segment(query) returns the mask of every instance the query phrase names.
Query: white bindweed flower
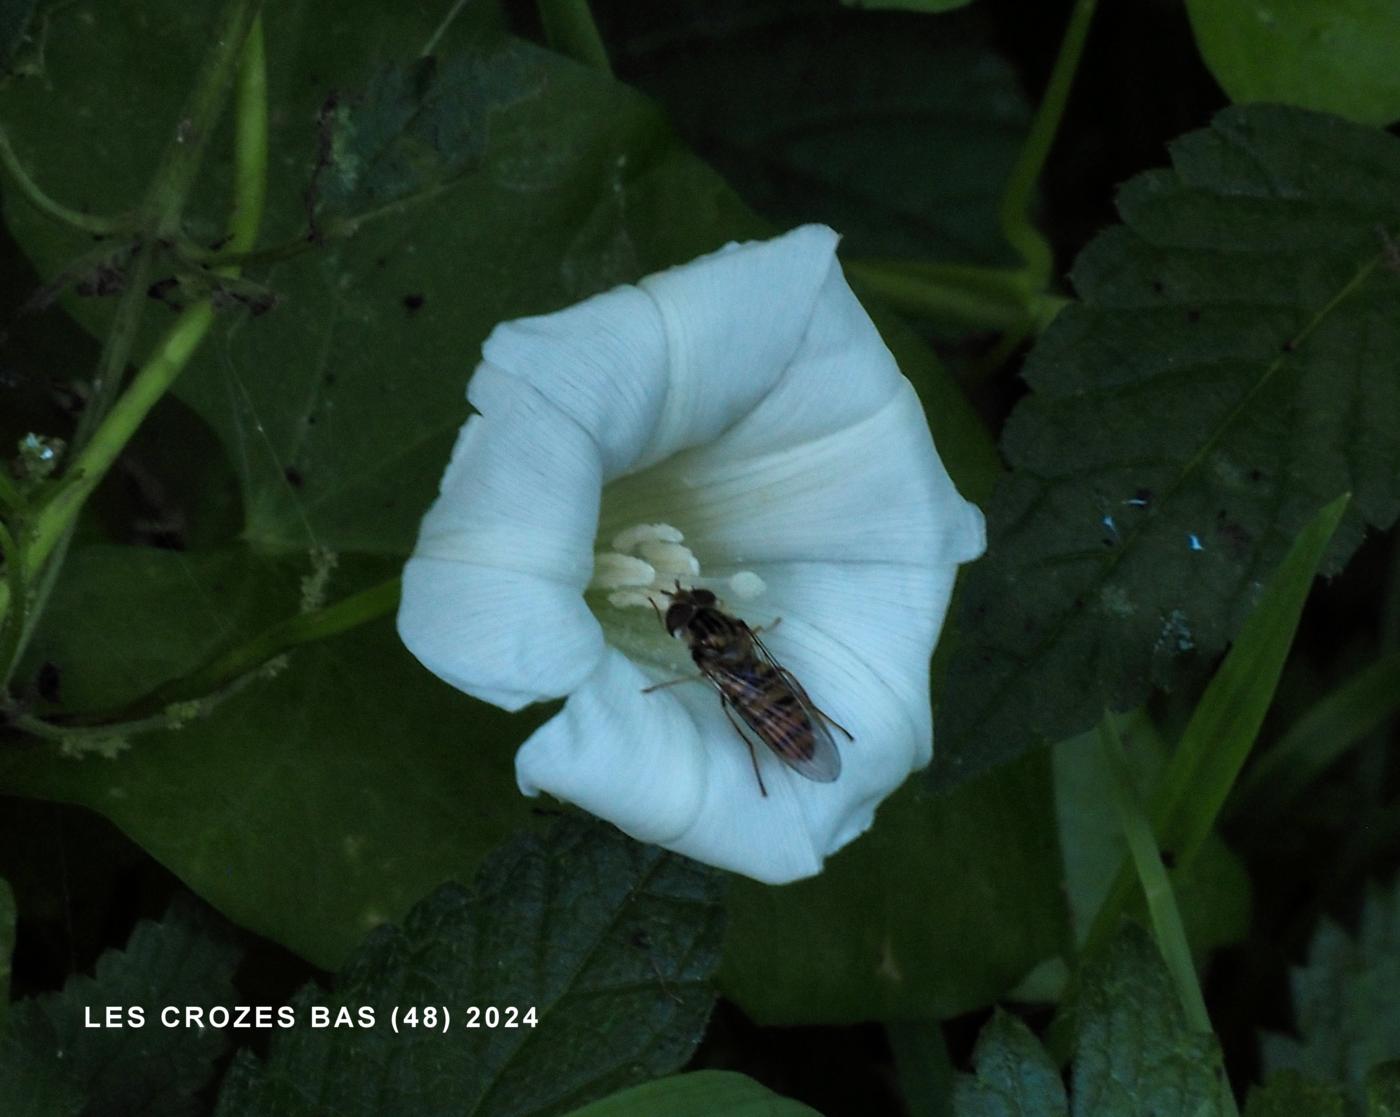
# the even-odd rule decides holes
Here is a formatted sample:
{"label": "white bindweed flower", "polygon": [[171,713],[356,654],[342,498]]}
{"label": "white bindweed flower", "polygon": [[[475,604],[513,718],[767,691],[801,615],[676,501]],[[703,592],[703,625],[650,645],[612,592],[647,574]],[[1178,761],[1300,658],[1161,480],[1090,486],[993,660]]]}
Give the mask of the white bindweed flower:
{"label": "white bindweed flower", "polygon": [[[959,565],[984,550],[983,516],[957,493],[935,450],[919,401],[841,275],[831,229],[808,225],[770,241],[735,245],[550,315],[504,323],[489,336],[467,396],[478,412],[466,422],[404,575],[398,630],[407,646],[432,671],[462,691],[507,709],[567,696],[563,709],[526,741],[516,756],[517,780],[527,796],[547,791],[610,821],[638,839],[771,883],[819,873],[825,857],[869,828],[877,804],[932,757],[928,666]],[[668,635],[657,615],[676,586],[714,591],[726,612],[764,630],[763,643],[854,741],[834,732],[844,763],[835,782],[817,783],[788,768],[768,748],[755,750],[767,795],[761,795],[748,749],[727,717],[717,690],[703,679],[643,692],[656,683],[696,674],[685,643]]]}

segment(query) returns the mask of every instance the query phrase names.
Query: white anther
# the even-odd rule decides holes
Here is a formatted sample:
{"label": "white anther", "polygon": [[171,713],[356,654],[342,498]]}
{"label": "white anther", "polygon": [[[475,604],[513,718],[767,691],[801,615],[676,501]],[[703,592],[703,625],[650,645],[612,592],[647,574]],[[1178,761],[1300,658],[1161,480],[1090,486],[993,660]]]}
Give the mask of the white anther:
{"label": "white anther", "polygon": [[677,544],[683,542],[684,534],[667,523],[633,525],[619,532],[612,540],[612,548],[624,554],[634,552],[642,542],[652,541]]}
{"label": "white anther", "polygon": [[657,571],[650,563],[632,556],[613,552],[595,553],[593,574],[589,586],[601,589],[611,589],[636,586],[650,586],[656,581]]}
{"label": "white anther", "polygon": [[639,545],[640,552],[655,568],[658,574],[664,578],[675,575],[698,575],[700,571],[700,564],[689,548],[680,543],[649,540],[644,540]]}
{"label": "white anther", "polygon": [[741,571],[728,578],[728,586],[738,598],[745,600],[751,600],[763,594],[767,586],[761,577],[750,571]]}

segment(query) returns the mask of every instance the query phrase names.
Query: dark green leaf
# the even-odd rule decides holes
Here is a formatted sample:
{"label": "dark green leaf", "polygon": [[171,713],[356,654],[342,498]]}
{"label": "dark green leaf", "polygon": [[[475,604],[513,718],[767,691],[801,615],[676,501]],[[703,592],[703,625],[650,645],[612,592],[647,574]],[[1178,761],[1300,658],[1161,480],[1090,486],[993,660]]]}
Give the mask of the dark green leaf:
{"label": "dark green leaf", "polygon": [[710,1],[688,35],[671,25],[652,30],[636,15],[627,24],[640,27],[633,52],[646,90],[665,102],[680,129],[762,215],[783,225],[818,219],[841,231],[849,254],[989,265],[1019,262],[1002,237],[998,213],[1000,195],[1026,134],[1030,113],[1014,70],[975,17],[957,16],[931,23],[912,16],[836,13],[826,0],[755,5],[748,0]]}
{"label": "dark green leaf", "polygon": [[1223,1112],[1220,1105],[1224,1083],[1220,1052],[1214,1037],[1189,1031],[1169,975],[1150,937],[1136,925],[1126,924],[1103,964],[1087,976],[1080,1006],[1083,1022],[1079,1029],[1072,1082],[1076,1117],[1133,1117],[1150,1112],[1155,1117],[1212,1117]]}
{"label": "dark green leaf", "polygon": [[[678,1069],[698,1044],[713,1002],[710,978],[717,964],[721,937],[720,876],[690,861],[632,842],[604,824],[562,818],[546,838],[517,838],[488,860],[472,889],[445,885],[415,907],[402,928],[384,928],[369,938],[340,976],[331,996],[309,991],[297,1000],[299,1027],[276,1036],[265,1064],[246,1057],[235,1065],[218,1107],[219,1117],[295,1117],[302,1114],[378,1117],[382,1113],[508,1115],[562,1113],[588,1100]],[[330,1012],[374,1010],[373,1027],[316,1030],[305,1026],[317,1004]],[[437,1030],[405,1025],[403,1012],[437,1005]],[[487,1027],[486,1007],[519,1010],[520,1027]],[[480,1026],[472,1027],[471,1005],[483,1010]],[[398,1035],[391,1028],[391,1009],[399,1009]],[[532,1009],[538,1024],[528,1027],[524,1013]]]}
{"label": "dark green leaf", "polygon": [[1336,1086],[1315,1082],[1290,1071],[1284,1071],[1270,1077],[1266,1084],[1251,1090],[1243,1117],[1345,1117],[1345,1101],[1342,1091]]}
{"label": "dark green leaf", "polygon": [[[232,984],[238,949],[211,931],[211,921],[177,909],[161,923],[138,923],[124,952],[108,951],[98,961],[94,977],[73,977],[62,992],[21,1001],[13,1005],[0,1048],[0,1111],[8,1117],[55,1117],[58,1113],[90,1117],[183,1117],[201,1112],[196,1098],[228,1044],[228,1033],[212,1027],[165,1026],[157,1015],[167,1006],[229,1006],[238,1002]],[[116,1026],[105,1026],[109,1005],[117,1010]],[[139,1008],[143,1015],[140,1024],[127,1013]]]}
{"label": "dark green leaf", "polygon": [[1015,1017],[999,1010],[980,1034],[973,1057],[977,1076],[961,1076],[955,1095],[955,1117],[1068,1117],[1069,1111],[1064,1086],[1058,1069],[1030,1030]]}
{"label": "dark green leaf", "polygon": [[1334,573],[1355,548],[1367,524],[1388,527],[1400,506],[1400,385],[1391,374],[1391,356],[1400,345],[1399,280],[1387,230],[1400,228],[1400,143],[1386,135],[1298,110],[1261,106],[1227,110],[1208,128],[1173,144],[1174,169],[1142,175],[1125,186],[1118,203],[1126,224],[1101,235],[1080,256],[1073,273],[1081,301],[1062,312],[1034,350],[1025,370],[1033,392],[1014,412],[1002,444],[1013,470],[989,505],[989,554],[970,570],[959,615],[961,640],[943,705],[937,779],[953,782],[1046,741],[1062,739],[1093,724],[1105,700],[1118,709],[1139,705],[1151,689],[1200,672],[1237,632],[1270,571],[1316,511],[1345,490],[1355,494],[1323,569]]}
{"label": "dark green leaf", "polygon": [[38,0],[0,0],[0,69],[7,69],[24,43]]}
{"label": "dark green leaf", "polygon": [[776,1094],[743,1075],[721,1071],[698,1071],[661,1079],[634,1087],[570,1113],[567,1117],[652,1117],[661,1113],[668,1117],[821,1117],[816,1111],[800,1103]]}
{"label": "dark green leaf", "polygon": [[1306,966],[1293,970],[1291,982],[1298,1038],[1273,1034],[1265,1035],[1261,1046],[1265,1065],[1273,1070],[1290,1069],[1324,1081],[1340,1081],[1346,1085],[1353,1113],[1365,1112],[1367,1074],[1381,1063],[1400,1058],[1400,884],[1369,890],[1355,937],[1331,921],[1324,921],[1315,934]]}
{"label": "dark green leaf", "polygon": [[[337,969],[370,927],[402,916],[413,902],[443,879],[471,879],[485,853],[530,816],[513,778],[512,742],[536,722],[503,714],[437,683],[401,648],[389,617],[293,654],[281,669],[256,676],[205,718],[191,710],[183,728],[118,738],[99,732],[86,745],[128,748],[114,760],[65,758],[54,745],[0,751],[0,786],[7,791],[84,804],[99,810],[236,922],[278,940],[324,968]],[[191,554],[135,548],[90,547],[71,557],[35,646],[36,657],[60,665],[74,708],[105,708],[120,704],[198,660],[209,646],[243,638],[273,619],[297,615],[303,579],[314,576],[311,561],[254,563],[236,550]],[[327,591],[368,578],[349,558],[330,575]],[[396,568],[380,563],[380,577]]]}
{"label": "dark green leaf", "polygon": [[1275,102],[1337,113],[1366,124],[1385,125],[1400,117],[1400,73],[1394,63],[1400,47],[1400,9],[1390,0],[1280,0],[1263,7],[1249,0],[1186,0],[1199,51],[1233,102]]}
{"label": "dark green leaf", "polygon": [[[871,832],[831,859],[821,876],[776,889],[737,879],[731,893],[731,915],[722,980],[724,992],[760,1023],[784,1024],[943,1018],[987,1005],[1022,978],[1038,961],[1061,952],[1067,932],[1047,757],[1039,756],[965,786],[945,798],[923,798],[912,782],[883,805]],[[774,928],[800,928],[800,946],[774,946]]]}

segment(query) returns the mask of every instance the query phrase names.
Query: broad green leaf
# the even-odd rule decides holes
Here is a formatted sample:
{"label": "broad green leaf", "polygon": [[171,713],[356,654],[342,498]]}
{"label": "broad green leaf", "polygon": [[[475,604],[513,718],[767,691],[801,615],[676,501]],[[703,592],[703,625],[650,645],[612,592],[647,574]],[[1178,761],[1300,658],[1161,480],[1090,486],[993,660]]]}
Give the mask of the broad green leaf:
{"label": "broad green leaf", "polygon": [[1345,1100],[1341,1089],[1333,1085],[1315,1082],[1291,1071],[1283,1071],[1270,1077],[1266,1083],[1251,1090],[1243,1117],[1345,1117]]}
{"label": "broad green leaf", "polygon": [[[218,1117],[293,1117],[334,1112],[342,1117],[377,1117],[382,1113],[508,1115],[562,1113],[596,1097],[679,1069],[701,1038],[714,998],[709,981],[718,962],[722,920],[720,875],[682,858],[632,842],[607,825],[565,817],[545,836],[514,839],[489,859],[471,889],[446,884],[415,906],[401,928],[383,928],[364,942],[327,995],[311,987],[295,1000],[299,1026],[275,1036],[265,1063],[243,1054],[230,1073],[217,1108]],[[308,1026],[317,1005],[332,1019],[373,1011],[373,1026],[318,1029]],[[418,1026],[406,1022],[408,1008],[418,1008]],[[519,1026],[504,1024],[514,1007]],[[488,1007],[502,1014],[493,1026]]]}
{"label": "broad green leaf", "polygon": [[660,1079],[631,1088],[571,1112],[567,1117],[653,1117],[659,1113],[669,1117],[821,1117],[816,1111],[800,1103],[776,1094],[744,1075],[723,1071],[697,1071]]}
{"label": "broad green leaf", "polygon": [[1020,261],[1002,237],[998,214],[1001,193],[1027,132],[1030,112],[1014,67],[995,48],[992,37],[972,12],[927,24],[917,18],[834,13],[826,0],[755,5],[747,0],[710,0],[692,29],[654,28],[639,14],[626,21],[634,36],[617,44],[646,88],[666,105],[680,130],[764,217],[784,225],[820,219],[840,231],[847,255],[1012,266]]}
{"label": "broad green leaf", "polygon": [[1325,574],[1338,570],[1369,525],[1387,527],[1400,509],[1400,384],[1392,374],[1390,354],[1400,345],[1400,282],[1387,230],[1400,230],[1400,143],[1390,136],[1299,110],[1251,106],[1225,110],[1208,129],[1185,136],[1172,146],[1173,168],[1138,176],[1118,197],[1125,224],[1098,236],[1078,259],[1072,275],[1081,301],[1062,311],[1029,357],[1024,373],[1033,391],[1014,411],[1002,441],[1011,469],[989,506],[989,553],[968,571],[959,614],[960,643],[941,710],[937,780],[951,783],[1036,746],[1087,729],[1104,707],[1135,708],[1153,689],[1199,675],[1238,630],[1289,544],[1322,506],[1347,489],[1355,496],[1324,563]]}
{"label": "broad green leaf", "polygon": [[1291,1069],[1320,1080],[1345,1083],[1353,1113],[1365,1111],[1367,1075],[1380,1064],[1400,1058],[1400,885],[1394,884],[1368,890],[1355,936],[1326,919],[1314,935],[1306,965],[1293,971],[1291,981],[1297,1037],[1266,1033],[1261,1042],[1264,1065],[1271,1070]]}
{"label": "broad green leaf", "polygon": [[1400,118],[1400,75],[1394,63],[1400,47],[1400,8],[1386,0],[1186,0],[1195,37],[1205,62],[1233,102],[1275,102],[1336,113],[1366,124],[1385,125]]}
{"label": "broad green leaf", "polygon": [[893,1060],[899,1092],[909,1117],[951,1117],[951,1110],[955,1071],[940,1021],[924,1020],[920,1021],[898,1021],[887,1023],[884,1030]]}
{"label": "broad green leaf", "polygon": [[[98,809],[233,920],[281,942],[324,968],[337,968],[370,927],[402,916],[413,902],[443,879],[470,879],[486,852],[530,816],[515,786],[511,742],[539,719],[513,718],[438,684],[401,648],[389,617],[291,655],[283,669],[252,679],[205,718],[193,716],[182,729],[132,735],[116,760],[64,758],[53,745],[0,752],[0,787],[12,792],[77,803]],[[55,594],[34,654],[60,667],[74,709],[118,706],[200,659],[208,647],[248,636],[270,620],[296,614],[303,579],[314,576],[309,561],[254,564],[237,551],[191,553],[94,546],[74,554]],[[352,565],[331,572],[328,591],[366,576]]]}
{"label": "broad green leaf", "polygon": [[1072,1080],[1075,1117],[1132,1117],[1149,1112],[1156,1117],[1210,1117],[1223,1112],[1220,1103],[1225,1084],[1219,1048],[1213,1036],[1190,1032],[1166,970],[1149,935],[1133,924],[1125,924],[1103,963],[1086,977]]}
{"label": "broad green leaf", "polygon": [[[98,961],[94,975],[72,977],[61,992],[20,1001],[13,1005],[0,1046],[0,1111],[8,1117],[57,1117],[60,1113],[91,1117],[171,1117],[192,1113],[190,1101],[211,1077],[232,1033],[211,1027],[165,1026],[158,1015],[163,1008],[227,1006],[238,1003],[232,980],[240,951],[215,930],[209,918],[176,909],[160,923],[138,923],[124,951],[107,951]],[[116,1008],[115,1026],[106,1026],[108,1007]],[[140,1022],[127,1014],[137,1009],[143,1013]]]}
{"label": "broad green leaf", "polygon": [[[776,889],[737,879],[729,896],[731,917],[722,978],[723,992],[757,1021],[768,1024],[844,1023],[865,1020],[913,1020],[954,1016],[988,1004],[1016,983],[1032,966],[1066,947],[1066,920],[1055,840],[1048,757],[1035,757],[939,798],[923,798],[912,782],[881,806],[873,831],[830,859],[821,876]],[[792,928],[801,946],[775,941],[774,928]]]}
{"label": "broad green leaf", "polygon": [[1033,1034],[1020,1020],[998,1009],[992,1020],[982,1029],[973,1056],[976,1076],[961,1076],[956,1089],[954,1108],[955,1117],[1068,1117],[1069,1109],[1060,1072]]}

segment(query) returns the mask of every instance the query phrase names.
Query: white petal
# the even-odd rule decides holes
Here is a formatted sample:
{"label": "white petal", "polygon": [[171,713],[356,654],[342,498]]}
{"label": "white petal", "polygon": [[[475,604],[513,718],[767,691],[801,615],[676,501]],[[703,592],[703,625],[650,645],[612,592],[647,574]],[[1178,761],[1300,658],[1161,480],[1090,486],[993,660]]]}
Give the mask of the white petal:
{"label": "white petal", "polygon": [[684,706],[668,690],[644,694],[642,689],[656,682],[623,654],[608,647],[589,678],[570,695],[562,711],[532,735],[516,754],[516,772],[521,791],[530,796],[544,790],[609,820],[639,840],[665,845],[676,840],[693,825],[710,778],[708,755]]}
{"label": "white petal", "polygon": [[498,324],[484,344],[482,361],[467,393],[472,403],[485,412],[485,399],[528,388],[539,393],[595,438],[602,454],[605,478],[619,474],[635,459],[654,428],[666,394],[668,378],[666,335],[656,303],[636,287],[620,287],[555,313]]}
{"label": "white petal", "polygon": [[507,710],[569,694],[587,678],[606,649],[601,630],[578,590],[528,574],[437,558],[414,557],[405,565],[398,621],[400,639],[424,666],[457,689]]}
{"label": "white petal", "polygon": [[863,421],[812,441],[744,459],[725,453],[721,442],[683,454],[640,477],[620,479],[609,491],[609,515],[639,520],[669,515],[694,545],[703,570],[747,567],[767,562],[804,561],[871,562],[937,566],[972,560],[986,548],[982,513],[958,494],[933,446],[921,405],[908,381],[901,381],[890,401]]}
{"label": "white petal", "polygon": [[823,283],[805,335],[789,367],[755,408],[716,441],[715,452],[738,459],[760,456],[780,446],[791,446],[822,437],[865,420],[889,402],[906,381],[865,310],[848,285],[838,265],[833,267]]}
{"label": "white petal", "polygon": [[423,521],[417,546],[405,569],[398,627],[403,642],[429,669],[465,692],[509,709],[567,693],[591,672],[603,649],[602,633],[581,595],[592,573],[601,473],[599,449],[586,432],[531,391],[482,399],[483,413],[465,423],[443,479],[440,496]]}
{"label": "white petal", "polygon": [[814,702],[852,731],[854,744],[837,735],[845,766],[836,783],[814,783],[787,768],[773,753],[760,747],[756,756],[769,795],[760,794],[748,748],[725,716],[717,693],[703,681],[646,694],[641,689],[657,679],[611,649],[595,675],[569,697],[563,712],[536,733],[517,754],[517,778],[528,795],[543,789],[610,821],[637,838],[768,883],[782,883],[818,873],[824,858],[869,827],[876,805],[927,759],[927,687],[911,711],[856,656],[796,617],[771,634],[773,651],[796,673]]}
{"label": "white petal", "polygon": [[808,225],[769,241],[732,245],[690,263],[643,279],[639,285],[654,298],[666,328],[671,376],[665,403],[651,436],[633,466],[641,469],[689,447],[709,442],[749,411],[769,392],[797,354],[827,279],[835,265],[836,234],[824,226]]}

